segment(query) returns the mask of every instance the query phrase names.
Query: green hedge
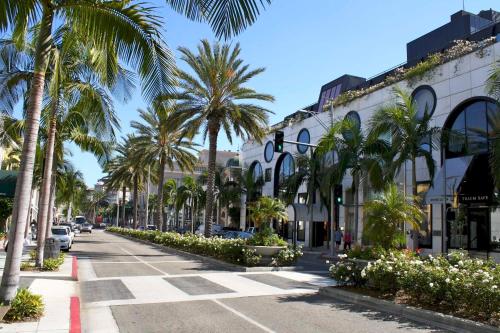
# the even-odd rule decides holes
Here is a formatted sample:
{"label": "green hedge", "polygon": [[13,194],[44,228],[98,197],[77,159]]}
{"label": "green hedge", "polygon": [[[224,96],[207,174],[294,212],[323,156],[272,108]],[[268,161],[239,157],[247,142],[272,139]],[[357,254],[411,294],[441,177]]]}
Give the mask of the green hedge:
{"label": "green hedge", "polygon": [[151,242],[173,248],[196,254],[213,257],[228,262],[248,266],[253,266],[258,264],[258,260],[249,253],[244,251],[245,240],[241,239],[223,239],[218,237],[208,238],[191,234],[182,235],[178,233],[171,232],[149,231],[143,231],[113,227],[105,229],[108,231]]}

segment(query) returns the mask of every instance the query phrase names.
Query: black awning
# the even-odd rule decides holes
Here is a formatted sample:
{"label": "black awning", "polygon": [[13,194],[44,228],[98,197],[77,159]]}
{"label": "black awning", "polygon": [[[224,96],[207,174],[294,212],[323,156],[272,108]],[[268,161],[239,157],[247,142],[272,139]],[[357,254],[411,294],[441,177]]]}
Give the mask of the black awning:
{"label": "black awning", "polygon": [[0,197],[14,197],[15,193],[17,179],[18,171],[10,171],[0,170]]}

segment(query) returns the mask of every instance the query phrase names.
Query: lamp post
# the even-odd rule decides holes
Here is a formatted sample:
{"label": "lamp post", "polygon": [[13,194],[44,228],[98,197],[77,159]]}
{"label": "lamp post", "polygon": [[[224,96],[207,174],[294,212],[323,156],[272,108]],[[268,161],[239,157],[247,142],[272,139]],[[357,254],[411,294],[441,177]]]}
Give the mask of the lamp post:
{"label": "lamp post", "polygon": [[[333,259],[336,255],[335,240],[335,207],[333,189],[334,188],[330,188],[330,217],[331,221],[330,228],[330,254]],[[306,113],[310,115],[322,126],[325,131],[329,131],[329,127],[317,116],[317,113],[312,111],[302,109],[297,112]]]}

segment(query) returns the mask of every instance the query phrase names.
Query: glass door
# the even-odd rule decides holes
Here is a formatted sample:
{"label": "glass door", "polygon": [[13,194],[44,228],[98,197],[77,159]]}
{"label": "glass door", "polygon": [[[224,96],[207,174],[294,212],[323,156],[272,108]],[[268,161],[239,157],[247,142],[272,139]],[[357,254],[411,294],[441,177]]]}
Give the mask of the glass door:
{"label": "glass door", "polygon": [[489,220],[489,208],[468,208],[468,214],[469,240],[469,247],[471,250],[484,251],[488,251],[489,239],[489,234],[488,230]]}

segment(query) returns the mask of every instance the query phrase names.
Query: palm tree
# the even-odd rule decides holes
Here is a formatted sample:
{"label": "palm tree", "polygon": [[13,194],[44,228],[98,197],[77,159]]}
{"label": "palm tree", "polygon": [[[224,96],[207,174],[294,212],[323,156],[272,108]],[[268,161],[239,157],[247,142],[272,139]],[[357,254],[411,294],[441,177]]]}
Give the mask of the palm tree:
{"label": "palm tree", "polygon": [[321,156],[333,151],[337,152],[338,162],[333,167],[332,179],[341,182],[344,178],[348,171],[352,178],[352,192],[354,195],[354,240],[358,239],[359,219],[359,188],[361,184],[365,179],[369,180],[374,189],[382,189],[387,182],[388,177],[384,176],[384,163],[387,157],[389,147],[385,141],[378,138],[368,138],[357,124],[349,119],[345,119],[334,122],[327,133],[320,139],[317,150],[317,153]]}
{"label": "palm tree", "polygon": [[153,100],[155,96],[170,91],[173,60],[168,50],[163,44],[160,29],[161,23],[153,13],[151,8],[127,1],[122,2],[89,0],[76,1],[66,0],[61,1],[43,0],[23,1],[5,0],[0,3],[0,32],[10,28],[16,39],[22,40],[28,26],[37,25],[37,38],[34,56],[34,73],[28,96],[26,131],[20,168],[20,176],[17,182],[13,213],[13,226],[10,237],[10,244],[0,290],[0,298],[8,302],[14,297],[19,280],[20,261],[22,253],[23,232],[28,214],[29,196],[32,185],[34,160],[45,81],[45,74],[49,62],[53,36],[51,32],[61,26],[73,28],[77,31],[98,50],[114,49],[124,62],[137,69],[142,79],[143,94],[149,100]]}
{"label": "palm tree", "polygon": [[284,203],[279,199],[265,196],[260,198],[256,201],[251,203],[248,208],[249,210],[249,217],[258,228],[264,223],[263,228],[267,229],[272,220],[275,219],[287,221],[288,219],[288,215],[286,211],[286,207]]}
{"label": "palm tree", "polygon": [[365,223],[363,232],[366,238],[376,244],[385,248],[397,247],[405,242],[404,228],[403,227],[405,223],[409,223],[413,229],[418,229],[422,220],[425,215],[419,206],[416,200],[411,196],[407,196],[400,192],[395,184],[390,184],[385,191],[375,199],[364,203],[366,215]]}
{"label": "palm tree", "polygon": [[203,200],[204,192],[201,185],[192,177],[187,176],[183,178],[182,184],[178,189],[178,194],[179,202],[183,207],[187,204],[191,211],[191,232],[194,233],[194,227],[196,222],[196,218],[200,203]]}
{"label": "palm tree", "polygon": [[[492,140],[490,158],[490,164],[492,172],[495,182],[497,188],[500,188],[500,116],[497,111],[497,114],[489,116],[489,126],[491,126],[491,132],[490,136]],[[496,99],[498,104],[500,104],[500,62],[497,63],[487,81],[487,85],[488,93]]]}
{"label": "palm tree", "polygon": [[377,110],[369,121],[370,135],[376,138],[388,133],[391,137],[394,158],[391,164],[391,173],[394,175],[398,173],[406,161],[410,160],[412,165],[412,191],[415,198],[417,197],[416,160],[420,157],[424,157],[431,181],[434,177],[435,169],[435,162],[433,159],[431,150],[423,146],[424,143],[436,150],[439,146],[439,136],[441,132],[439,128],[431,126],[431,117],[430,110],[426,110],[423,115],[419,115],[417,111],[417,106],[412,97],[408,93],[396,87],[394,90],[397,100],[394,104],[383,107]]}
{"label": "palm tree", "polygon": [[176,164],[182,170],[187,170],[192,171],[196,162],[196,158],[192,152],[195,147],[184,128],[183,118],[176,116],[177,105],[170,101],[164,102],[156,102],[146,110],[138,110],[143,123],[135,121],[131,121],[131,127],[137,131],[134,143],[143,156],[146,163],[158,163],[158,204],[155,221],[158,228],[161,229],[164,225],[163,207],[164,207],[163,189],[166,169],[168,167],[172,170]]}
{"label": "palm tree", "polygon": [[180,69],[179,73],[182,103],[180,108],[189,121],[189,126],[193,133],[203,128],[203,138],[209,137],[209,152],[205,225],[205,235],[210,237],[214,200],[214,185],[218,137],[221,127],[231,144],[233,133],[242,138],[250,137],[257,140],[261,139],[265,133],[269,111],[264,108],[247,102],[252,100],[269,101],[275,101],[271,95],[258,93],[252,89],[244,86],[250,79],[263,72],[263,68],[249,70],[249,65],[243,65],[243,61],[239,57],[241,50],[238,43],[233,49],[228,45],[222,45],[215,43],[212,47],[207,40],[203,40],[197,49],[199,54],[196,55],[186,48],[180,48],[181,58],[194,72],[195,76]]}
{"label": "palm tree", "polygon": [[75,169],[71,164],[67,164],[64,169],[62,174],[58,177],[59,183],[57,187],[57,202],[61,203],[66,205],[67,209],[67,221],[69,221],[72,215],[73,206],[78,205],[79,192],[86,188],[85,184],[83,180],[83,176],[81,172]]}
{"label": "palm tree", "polygon": [[178,195],[177,182],[173,179],[167,179],[164,184],[163,190],[164,202],[163,204],[168,206],[170,210],[174,209],[174,219],[169,226],[169,230],[173,229],[177,225],[178,217],[178,201],[177,197]]}

